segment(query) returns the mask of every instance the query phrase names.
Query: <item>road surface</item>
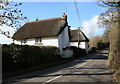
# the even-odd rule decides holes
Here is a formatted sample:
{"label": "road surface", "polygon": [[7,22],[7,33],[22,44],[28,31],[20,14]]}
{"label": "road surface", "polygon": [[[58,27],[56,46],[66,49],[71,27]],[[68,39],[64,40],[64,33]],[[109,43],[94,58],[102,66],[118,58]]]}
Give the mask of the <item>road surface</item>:
{"label": "road surface", "polygon": [[108,54],[108,50],[99,50],[101,51],[97,51],[97,53],[95,53],[85,56],[87,57],[80,58],[76,60],[69,62],[65,64],[60,65],[55,67],[53,67],[49,69],[44,70],[31,73],[30,73],[26,75],[16,77],[7,79],[2,82],[6,83],[4,82],[8,83],[6,82],[12,82],[12,84],[30,83],[30,82],[33,83],[43,84],[58,83],[65,84],[65,83],[69,84],[73,83],[84,84],[114,84],[113,79],[113,77],[112,72],[111,72],[107,62]]}

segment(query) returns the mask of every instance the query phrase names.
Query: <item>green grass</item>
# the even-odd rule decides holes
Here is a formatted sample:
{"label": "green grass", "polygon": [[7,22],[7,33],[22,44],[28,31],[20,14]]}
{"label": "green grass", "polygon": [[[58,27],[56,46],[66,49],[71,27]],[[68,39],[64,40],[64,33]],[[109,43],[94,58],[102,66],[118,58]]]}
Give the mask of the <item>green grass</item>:
{"label": "green grass", "polygon": [[119,84],[120,84],[120,67],[118,70],[118,80],[117,80]]}
{"label": "green grass", "polygon": [[120,83],[120,77],[119,75],[118,83]]}
{"label": "green grass", "polygon": [[24,75],[29,73],[32,72],[41,70],[49,68],[55,66],[68,62],[70,60],[65,59],[67,60],[62,60],[55,62],[48,63],[42,64],[39,65],[26,68],[20,70],[15,72],[9,72],[1,74],[4,76],[2,76],[3,78],[4,79],[16,76],[23,75],[24,73]]}
{"label": "green grass", "polygon": [[108,58],[108,62],[110,65],[110,63],[112,59],[112,52],[110,52]]}

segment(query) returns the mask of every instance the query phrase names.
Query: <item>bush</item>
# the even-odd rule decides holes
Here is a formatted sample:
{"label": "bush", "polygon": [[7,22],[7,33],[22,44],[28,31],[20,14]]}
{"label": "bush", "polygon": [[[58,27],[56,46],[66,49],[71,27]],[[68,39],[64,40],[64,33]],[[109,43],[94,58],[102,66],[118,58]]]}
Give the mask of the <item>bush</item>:
{"label": "bush", "polygon": [[92,49],[92,52],[96,52],[97,51],[96,47],[92,47],[91,51]]}
{"label": "bush", "polygon": [[3,72],[13,71],[21,69],[26,67],[35,66],[43,63],[47,63],[55,61],[60,60],[60,58],[59,49],[55,47],[39,47],[35,46],[21,45],[16,45],[12,44],[10,45],[2,45],[2,66]]}
{"label": "bush", "polygon": [[76,58],[77,57],[81,57],[86,56],[86,50],[85,49],[77,48],[76,52],[75,53]]}
{"label": "bush", "polygon": [[75,57],[82,57],[86,55],[86,50],[84,49],[78,48],[74,46],[69,47],[73,50],[73,53]]}
{"label": "bush", "polygon": [[110,52],[108,58],[108,64],[110,65],[112,64],[110,64],[113,58],[112,59],[113,55],[112,57],[112,52]]}
{"label": "bush", "polygon": [[97,45],[97,49],[101,49],[108,48],[109,47],[109,43],[105,42],[99,42]]}
{"label": "bush", "polygon": [[89,53],[93,53],[97,51],[97,48],[95,47],[90,47],[89,49]]}

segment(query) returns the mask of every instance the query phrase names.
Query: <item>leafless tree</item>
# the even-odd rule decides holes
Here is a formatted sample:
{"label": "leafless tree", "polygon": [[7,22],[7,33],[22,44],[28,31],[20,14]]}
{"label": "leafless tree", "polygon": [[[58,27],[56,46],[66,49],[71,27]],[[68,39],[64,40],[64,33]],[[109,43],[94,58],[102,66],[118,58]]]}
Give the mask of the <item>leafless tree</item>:
{"label": "leafless tree", "polygon": [[112,68],[115,73],[114,76],[115,74],[116,81],[120,80],[119,76],[120,78],[120,51],[119,53],[120,49],[120,34],[119,36],[120,32],[119,26],[120,22],[120,0],[97,0],[99,1],[98,4],[103,7],[109,7],[109,9],[105,12],[100,15],[98,25],[99,23],[100,27],[104,27],[108,29],[110,32],[106,34],[109,34],[110,40],[110,51],[109,51],[110,53],[109,58],[112,58],[110,59],[109,59],[111,68]]}
{"label": "leafless tree", "polygon": [[[24,20],[28,18],[23,16],[23,12],[17,8],[22,5],[22,3],[18,3],[16,4],[12,2],[10,2],[7,0],[1,0],[0,3],[0,26],[6,25],[7,26],[14,27],[12,28],[16,29],[20,26],[19,22],[20,23]],[[8,37],[9,39],[10,37],[10,32],[8,31],[3,31],[1,28],[0,30],[0,34],[2,34]]]}

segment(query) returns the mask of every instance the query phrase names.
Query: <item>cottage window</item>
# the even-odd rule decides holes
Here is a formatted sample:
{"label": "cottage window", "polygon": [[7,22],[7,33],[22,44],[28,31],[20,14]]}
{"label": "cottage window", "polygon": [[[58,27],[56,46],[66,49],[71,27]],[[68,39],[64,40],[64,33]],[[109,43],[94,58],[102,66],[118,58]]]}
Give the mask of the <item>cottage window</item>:
{"label": "cottage window", "polygon": [[42,38],[39,38],[39,42],[41,43],[42,42]]}
{"label": "cottage window", "polygon": [[24,43],[27,43],[27,39],[24,39]]}
{"label": "cottage window", "polygon": [[35,43],[41,43],[42,42],[42,38],[35,38]]}
{"label": "cottage window", "polygon": [[21,44],[24,43],[24,44],[27,43],[27,39],[23,39],[22,41],[21,39]]}
{"label": "cottage window", "polygon": [[35,43],[38,43],[38,38],[35,38]]}

